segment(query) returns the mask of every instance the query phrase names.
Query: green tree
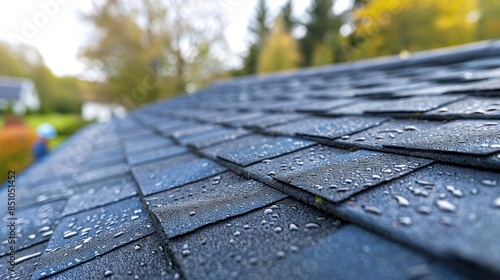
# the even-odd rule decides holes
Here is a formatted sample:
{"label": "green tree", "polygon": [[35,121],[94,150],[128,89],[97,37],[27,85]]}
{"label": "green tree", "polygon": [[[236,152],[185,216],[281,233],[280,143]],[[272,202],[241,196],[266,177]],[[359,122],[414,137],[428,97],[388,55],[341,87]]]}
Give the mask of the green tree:
{"label": "green tree", "polygon": [[310,19],[306,24],[305,22],[306,33],[304,37],[301,41],[301,51],[303,55],[303,66],[308,66],[322,64],[326,64],[334,62],[337,44],[337,42],[340,38],[339,31],[343,21],[341,16],[333,14],[333,7],[334,1],[330,0],[313,0],[310,8],[308,12]]}
{"label": "green tree", "polygon": [[262,49],[259,55],[258,68],[258,73],[270,72],[289,69],[293,69],[298,67],[300,62],[300,55],[296,40],[292,37],[290,33],[286,28],[284,19],[282,17],[278,17],[275,21],[274,25],[268,36]]}
{"label": "green tree", "polygon": [[243,68],[240,74],[248,75],[256,73],[258,68],[259,54],[263,46],[264,41],[267,36],[269,32],[269,28],[267,22],[269,19],[269,10],[265,0],[259,0],[256,7],[254,16],[249,25],[249,30],[251,35],[252,41],[250,45],[246,55],[243,60]]}
{"label": "green tree", "polygon": [[472,11],[468,14],[468,19],[473,21],[478,17],[477,30],[477,36],[479,40],[498,38],[500,37],[500,1],[496,0],[479,0],[480,9]]}
{"label": "green tree", "polygon": [[281,16],[283,19],[285,27],[288,32],[291,32],[295,26],[297,26],[299,23],[297,19],[295,19],[292,13],[293,11],[293,0],[288,0],[281,10]]}
{"label": "green tree", "polygon": [[377,0],[371,0],[365,5],[358,6],[353,15],[356,23],[356,28],[354,35],[356,44],[351,54],[353,59],[393,54],[398,53],[403,50],[414,51],[464,43],[475,40],[475,22],[467,21],[467,15],[478,8],[476,0],[450,0],[444,1],[422,0],[393,1]]}
{"label": "green tree", "polygon": [[[223,16],[214,9],[215,5],[206,2],[196,5],[191,1],[171,0],[167,1],[157,0],[131,1],[106,0],[84,17],[97,29],[95,41],[84,49],[82,55],[93,69],[100,71],[105,79],[105,87],[102,87],[103,93],[111,99],[128,107],[135,107],[162,97],[167,97],[197,87],[202,86],[210,80],[212,76],[224,71],[219,53],[223,52],[226,46],[222,36]],[[191,18],[203,18],[203,25]]]}
{"label": "green tree", "polygon": [[56,112],[62,113],[79,112],[80,108],[80,99],[82,95],[82,90],[76,85],[80,82],[77,78],[67,77],[57,77],[45,64],[39,52],[31,47],[24,45],[11,46],[4,44],[0,44],[0,75],[16,77],[23,77],[32,79],[35,84],[41,100],[41,113]]}

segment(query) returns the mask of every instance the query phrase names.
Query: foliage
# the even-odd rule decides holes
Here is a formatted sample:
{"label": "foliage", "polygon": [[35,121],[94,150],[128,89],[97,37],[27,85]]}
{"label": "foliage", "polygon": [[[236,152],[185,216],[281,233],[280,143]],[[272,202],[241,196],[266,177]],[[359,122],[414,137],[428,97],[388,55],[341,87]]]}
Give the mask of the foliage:
{"label": "foliage", "polygon": [[15,47],[4,44],[0,44],[0,76],[24,77],[32,79],[40,96],[41,102],[41,108],[40,112],[44,113],[51,112],[59,112],[64,113],[79,112],[80,108],[80,99],[83,94],[79,86],[80,81],[76,78],[70,77],[56,77],[49,68],[45,65],[41,56],[37,51],[30,47],[24,45],[20,45]]}
{"label": "foliage", "polygon": [[398,53],[403,50],[414,51],[464,43],[475,40],[475,22],[467,20],[468,12],[478,9],[476,0],[450,0],[444,1],[422,0],[391,1],[379,0],[371,0],[354,12],[354,18],[356,25],[356,29],[353,35],[356,39],[351,59],[386,55]]}
{"label": "foliage", "polygon": [[263,46],[265,40],[269,32],[269,29],[267,25],[267,21],[269,20],[269,10],[266,3],[266,0],[259,0],[257,4],[254,16],[251,21],[249,25],[249,29],[252,40],[252,42],[250,43],[248,51],[246,55],[243,59],[244,65],[240,72],[238,70],[237,75],[241,74],[245,75],[252,74],[256,73],[258,69],[259,59],[259,54]]}
{"label": "foliage", "polygon": [[[304,26],[306,29],[306,33],[304,37],[301,41],[301,50],[303,57],[303,66],[308,66],[329,63],[333,62],[335,55],[335,51],[334,47],[339,39],[339,30],[342,24],[342,17],[333,14],[333,0],[313,0],[310,8],[308,12],[310,19]],[[317,60],[321,57],[328,59],[326,60]]]}
{"label": "foliage", "polygon": [[479,0],[480,6],[480,10],[474,10],[471,14],[467,15],[472,17],[473,20],[475,16],[480,16],[478,23],[477,34],[478,39],[480,40],[496,38],[500,38],[500,1],[496,0]]}
{"label": "foliage", "polygon": [[7,170],[15,170],[19,172],[28,166],[33,160],[31,152],[31,148],[37,137],[35,131],[24,124],[19,120],[11,119],[10,122],[16,122],[8,126],[4,126],[0,128],[0,145],[3,149],[0,149],[0,169],[2,172],[0,175],[0,184],[6,181],[7,174]]}
{"label": "foliage", "polygon": [[258,73],[278,71],[278,70],[293,69],[298,67],[300,62],[300,54],[298,50],[297,43],[290,33],[286,30],[285,23],[282,17],[278,17],[275,22],[273,27],[259,55]]}
{"label": "foliage", "polygon": [[[19,172],[31,164],[33,160],[31,149],[37,137],[35,132],[37,126],[43,123],[51,123],[57,129],[57,137],[49,142],[50,149],[54,149],[66,140],[70,136],[84,126],[88,124],[88,122],[83,121],[79,115],[71,114],[45,114],[43,115],[28,115],[21,118],[16,118],[18,125],[5,127],[5,123],[8,117],[0,117],[0,145],[2,148],[0,151],[0,170],[9,170],[14,169]],[[2,173],[0,176],[0,184],[5,181],[7,175]]]}
{"label": "foliage", "polygon": [[[93,69],[102,73],[105,78],[105,86],[101,95],[108,95],[110,100],[132,108],[162,97],[167,97],[205,84],[213,77],[223,71],[220,55],[226,47],[222,35],[222,16],[213,9],[209,2],[195,3],[191,1],[171,0],[167,1],[157,0],[133,1],[106,0],[100,5],[94,7],[94,11],[84,17],[97,29],[94,42],[86,47],[82,55]],[[203,24],[198,24],[190,18],[205,15]]]}

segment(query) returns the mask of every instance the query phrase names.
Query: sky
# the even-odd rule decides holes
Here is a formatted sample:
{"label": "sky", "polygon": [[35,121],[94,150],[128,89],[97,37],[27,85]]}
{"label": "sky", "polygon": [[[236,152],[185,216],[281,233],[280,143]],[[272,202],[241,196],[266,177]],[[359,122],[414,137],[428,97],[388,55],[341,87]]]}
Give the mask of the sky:
{"label": "sky", "polygon": [[[92,38],[92,26],[82,20],[82,13],[92,10],[92,1],[50,0],[25,0],[21,1],[0,1],[0,41],[15,42],[21,41],[35,47],[41,54],[45,62],[54,73],[59,76],[69,75],[82,76],[85,71],[85,65],[78,60],[78,53]],[[224,32],[231,51],[230,56],[235,57],[242,54],[245,50],[248,43],[248,23],[254,12],[257,0],[218,0],[227,15],[228,23]],[[294,15],[300,18],[304,15],[311,0],[295,0],[294,5]],[[287,0],[271,0],[267,2],[272,15],[276,15]],[[345,3],[348,0],[340,0]]]}

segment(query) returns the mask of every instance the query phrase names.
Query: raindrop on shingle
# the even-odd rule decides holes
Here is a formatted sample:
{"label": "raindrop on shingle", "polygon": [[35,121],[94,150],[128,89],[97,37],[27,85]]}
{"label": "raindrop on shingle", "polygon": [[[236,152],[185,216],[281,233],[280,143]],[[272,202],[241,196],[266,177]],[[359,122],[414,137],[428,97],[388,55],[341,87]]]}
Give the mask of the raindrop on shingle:
{"label": "raindrop on shingle", "polygon": [[431,208],[427,206],[420,206],[417,211],[420,213],[425,214],[430,214],[431,212]]}
{"label": "raindrop on shingle", "polygon": [[136,251],[141,250],[142,246],[141,248],[141,245],[138,244],[134,246],[134,250]]}
{"label": "raindrop on shingle", "polygon": [[495,186],[497,185],[497,181],[495,180],[488,179],[484,179],[479,182],[482,184],[488,186]]}
{"label": "raindrop on shingle", "polygon": [[191,216],[197,215],[196,214],[196,212],[194,211],[192,211],[188,214]]}
{"label": "raindrop on shingle", "polygon": [[418,128],[414,126],[406,126],[405,125],[404,130],[409,131],[414,131],[418,130]]}
{"label": "raindrop on shingle", "polygon": [[268,174],[268,176],[274,176],[278,174],[274,171],[269,171]]}
{"label": "raindrop on shingle", "polygon": [[497,208],[500,208],[500,197],[497,197],[493,202],[493,206]]}
{"label": "raindrop on shingle", "polygon": [[75,245],[74,250],[76,250],[80,249],[83,245],[84,244],[80,244],[76,246]]}
{"label": "raindrop on shingle", "polygon": [[348,184],[354,183],[353,182],[353,180],[349,179],[345,179],[345,181],[344,182]]}
{"label": "raindrop on shingle", "polygon": [[113,234],[113,238],[116,238],[124,234],[124,232],[122,231],[120,232],[119,232],[114,235]]}
{"label": "raindrop on shingle", "polygon": [[421,180],[416,180],[416,183],[424,186],[435,186],[435,184],[427,181]]}
{"label": "raindrop on shingle", "polygon": [[279,206],[277,205],[273,205],[269,208],[274,210],[279,209]]}
{"label": "raindrop on shingle", "polygon": [[234,235],[236,237],[241,235],[241,232],[239,231],[237,231],[233,233],[233,237]]}
{"label": "raindrop on shingle", "polygon": [[282,228],[278,226],[274,228],[274,230],[277,234],[278,233],[282,232]]}
{"label": "raindrop on shingle", "polygon": [[341,139],[346,140],[350,138],[350,136],[348,135],[344,135],[340,137]]}
{"label": "raindrop on shingle", "polygon": [[30,239],[32,239],[36,238],[36,234],[31,234],[27,237]]}
{"label": "raindrop on shingle", "polygon": [[106,270],[104,273],[105,278],[106,277],[109,277],[113,275],[114,273],[114,272],[110,270]]}
{"label": "raindrop on shingle", "polygon": [[399,202],[397,203],[401,206],[409,206],[410,203],[409,202],[407,199],[399,195],[395,195],[394,198]]}
{"label": "raindrop on shingle", "polygon": [[382,210],[374,206],[364,206],[364,209],[366,212],[375,214],[380,215],[382,214]]}
{"label": "raindrop on shingle", "polygon": [[366,141],[366,138],[364,137],[359,137],[354,140],[360,142]]}
{"label": "raindrop on shingle", "polygon": [[294,252],[298,252],[299,251],[299,247],[294,245],[291,245],[290,247],[290,251]]}
{"label": "raindrop on shingle", "polygon": [[381,176],[376,174],[373,174],[372,177],[372,179],[381,179]]}
{"label": "raindrop on shingle", "polygon": [[254,257],[249,259],[249,263],[252,265],[256,265],[258,263],[258,259]]}
{"label": "raindrop on shingle", "polygon": [[250,225],[246,224],[242,227],[245,229],[250,229]]}
{"label": "raindrop on shingle", "polygon": [[456,210],[456,206],[450,202],[446,200],[438,200],[437,199],[436,204],[440,209],[444,211],[455,212]]}
{"label": "raindrop on shingle", "polygon": [[412,224],[412,219],[409,217],[401,217],[399,220],[400,223],[404,225],[408,226]]}
{"label": "raindrop on shingle", "polygon": [[39,232],[43,232],[51,230],[50,229],[50,227],[48,226],[43,226],[45,227],[41,227],[38,231]]}
{"label": "raindrop on shingle", "polygon": [[289,226],[289,230],[292,231],[298,231],[299,229],[299,227],[294,223],[290,223]]}
{"label": "raindrop on shingle", "polygon": [[479,193],[479,190],[475,188],[471,189],[471,194],[474,194],[475,195]]}
{"label": "raindrop on shingle", "polygon": [[280,250],[280,251],[277,252],[277,257],[280,258],[285,258],[286,257],[286,253],[285,252]]}
{"label": "raindrop on shingle", "polygon": [[315,223],[308,223],[304,226],[308,229],[319,228],[320,226],[319,224]]}
{"label": "raindrop on shingle", "polygon": [[65,233],[64,232],[63,238],[69,238],[78,234],[78,232],[74,231],[70,231]]}
{"label": "raindrop on shingle", "polygon": [[188,249],[184,249],[183,251],[182,249],[182,255],[185,257],[189,256],[191,253],[192,252]]}
{"label": "raindrop on shingle", "polygon": [[272,214],[273,212],[273,210],[268,208],[264,210],[264,214],[269,215],[267,214]]}

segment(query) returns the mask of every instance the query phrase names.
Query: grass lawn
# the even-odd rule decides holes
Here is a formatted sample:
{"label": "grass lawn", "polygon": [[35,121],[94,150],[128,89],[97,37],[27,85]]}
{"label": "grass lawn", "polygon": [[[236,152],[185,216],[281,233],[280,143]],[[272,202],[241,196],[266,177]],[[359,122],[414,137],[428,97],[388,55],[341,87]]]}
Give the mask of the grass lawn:
{"label": "grass lawn", "polygon": [[[49,123],[53,125],[56,129],[58,134],[56,138],[50,141],[50,148],[52,149],[56,147],[62,143],[70,136],[88,123],[81,119],[80,115],[76,114],[61,114],[54,113],[50,114],[38,115],[33,115],[23,116],[22,118],[26,125],[27,125],[35,130],[37,126],[43,123]],[[3,124],[5,117],[1,115],[0,120],[1,127]]]}
{"label": "grass lawn", "polygon": [[3,147],[0,150],[0,186],[6,180],[7,170],[15,170],[19,172],[26,168],[33,162],[32,149],[33,144],[36,139],[36,127],[45,122],[54,125],[57,131],[57,137],[51,140],[49,145],[52,150],[62,143],[70,136],[88,123],[82,120],[80,116],[75,114],[48,114],[44,115],[30,115],[22,117],[25,125],[4,128],[5,116],[0,116],[0,147]]}

